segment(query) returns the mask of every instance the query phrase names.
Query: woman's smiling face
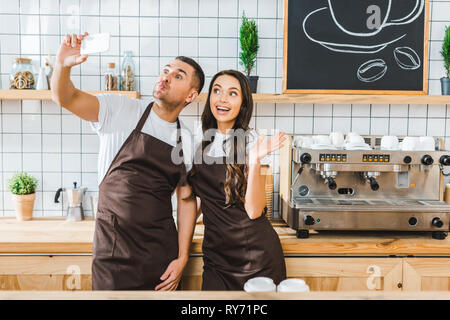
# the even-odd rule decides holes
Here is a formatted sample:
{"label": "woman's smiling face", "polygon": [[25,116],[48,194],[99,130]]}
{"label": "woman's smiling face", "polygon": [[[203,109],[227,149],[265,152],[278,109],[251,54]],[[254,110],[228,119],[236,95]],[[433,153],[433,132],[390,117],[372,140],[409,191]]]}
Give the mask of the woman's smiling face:
{"label": "woman's smiling face", "polygon": [[210,105],[211,111],[218,123],[219,128],[219,123],[227,124],[226,128],[232,128],[241,108],[242,102],[242,94],[239,80],[232,76],[228,75],[222,75],[216,79],[212,87],[212,91],[210,95]]}

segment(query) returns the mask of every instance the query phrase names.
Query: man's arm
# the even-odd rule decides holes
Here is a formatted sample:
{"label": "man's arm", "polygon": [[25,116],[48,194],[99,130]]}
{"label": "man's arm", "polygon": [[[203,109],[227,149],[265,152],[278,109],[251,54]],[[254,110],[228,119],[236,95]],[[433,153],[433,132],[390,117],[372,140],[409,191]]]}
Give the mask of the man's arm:
{"label": "man's arm", "polygon": [[52,100],[59,105],[65,108],[82,119],[94,122],[98,122],[99,103],[98,99],[94,96],[80,90],[76,89],[70,79],[70,71],[73,66],[83,63],[87,59],[87,55],[80,55],[81,41],[88,33],[80,35],[66,35],[65,38],[58,51],[56,62],[51,81]]}
{"label": "man's arm", "polygon": [[183,270],[187,263],[189,256],[190,243],[191,244],[197,217],[197,202],[195,197],[193,194],[190,186],[186,185],[187,186],[178,186],[176,190],[177,198],[177,216],[178,232],[179,254],[177,259],[171,262],[161,278],[164,281],[156,287],[155,290],[175,290],[177,287],[182,275]]}

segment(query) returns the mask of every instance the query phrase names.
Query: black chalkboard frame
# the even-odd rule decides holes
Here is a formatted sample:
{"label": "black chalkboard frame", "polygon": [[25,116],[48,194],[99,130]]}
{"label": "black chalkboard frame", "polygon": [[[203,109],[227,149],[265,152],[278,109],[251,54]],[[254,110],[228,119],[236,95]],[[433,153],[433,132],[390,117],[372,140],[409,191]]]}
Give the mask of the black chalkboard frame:
{"label": "black chalkboard frame", "polygon": [[[423,63],[422,90],[340,90],[318,89],[311,89],[293,88],[287,89],[288,65],[288,38],[289,0],[284,0],[284,33],[283,56],[283,67],[282,86],[283,94],[344,94],[389,95],[427,95],[428,93],[429,47],[429,0],[425,0],[423,33],[424,43],[423,54],[422,59]],[[290,0],[293,1],[302,1],[300,0]]]}

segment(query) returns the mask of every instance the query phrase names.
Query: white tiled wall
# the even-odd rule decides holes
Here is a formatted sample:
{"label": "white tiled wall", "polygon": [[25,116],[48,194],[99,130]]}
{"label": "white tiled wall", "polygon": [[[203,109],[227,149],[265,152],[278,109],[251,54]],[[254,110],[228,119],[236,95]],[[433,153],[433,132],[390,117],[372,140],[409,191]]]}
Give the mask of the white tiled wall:
{"label": "white tiled wall", "polygon": [[[238,61],[240,18],[244,9],[248,17],[256,19],[259,29],[261,48],[254,73],[260,76],[258,91],[262,93],[281,93],[283,42],[283,0],[0,0],[0,85],[8,89],[8,77],[13,59],[18,56],[32,58],[36,68],[48,53],[55,54],[65,33],[91,32],[111,32],[112,38],[110,50],[103,54],[90,56],[87,62],[72,70],[72,82],[79,88],[89,90],[103,89],[101,76],[108,62],[120,63],[123,51],[132,49],[137,70],[137,88],[145,99],[150,97],[154,83],[162,65],[177,55],[187,55],[197,59],[204,69],[207,77],[206,90],[211,78],[217,71],[228,68],[241,68]],[[26,170],[38,177],[39,185],[35,215],[63,215],[63,203],[53,203],[54,192],[61,186],[70,186],[73,180],[87,187],[92,194],[98,191],[96,165],[98,149],[98,139],[87,124],[50,101],[1,101],[0,126],[0,201],[0,215],[11,216],[15,214],[5,182],[15,171]],[[293,134],[326,133],[333,131],[356,131],[362,134],[432,135],[450,138],[450,124],[447,120],[450,105],[346,105],[278,104],[262,103],[256,105],[251,125],[258,129],[280,129]],[[430,16],[429,94],[440,94],[440,79],[445,73],[439,53],[445,26],[450,24],[450,0],[438,1],[431,0]],[[182,114],[183,121],[193,128],[203,109],[203,104],[191,104]],[[274,170],[274,209],[278,206],[278,171],[276,159]],[[89,214],[90,206],[85,202]]]}

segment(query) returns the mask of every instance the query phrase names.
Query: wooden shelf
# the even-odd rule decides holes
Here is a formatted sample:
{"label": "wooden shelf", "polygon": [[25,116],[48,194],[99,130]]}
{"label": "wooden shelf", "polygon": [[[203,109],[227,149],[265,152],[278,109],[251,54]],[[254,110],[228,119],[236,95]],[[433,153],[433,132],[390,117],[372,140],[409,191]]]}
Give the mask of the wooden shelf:
{"label": "wooden shelf", "polygon": [[[362,95],[340,94],[254,94],[253,97],[255,103],[286,103],[340,104],[450,104],[450,95],[446,96],[438,95]],[[0,100],[51,100],[51,90],[12,90],[4,89],[0,91]],[[138,99],[141,97],[139,92],[135,91],[85,91],[91,94],[100,94],[105,93],[125,95],[125,96]],[[207,98],[207,93],[202,93],[196,100],[196,102],[205,102]]]}
{"label": "wooden shelf", "polygon": [[[50,100],[52,99],[50,90],[14,90],[4,89],[0,91],[0,100]],[[133,98],[140,99],[140,93],[136,91],[85,91],[91,94],[98,94],[107,93],[124,95],[128,97]]]}
{"label": "wooden shelf", "polygon": [[[310,103],[319,104],[450,104],[450,95],[446,96],[438,95],[363,95],[341,94],[253,94],[253,98],[254,102],[261,103],[302,103],[306,104]],[[207,98],[207,93],[202,93],[196,101],[199,102],[205,102]]]}

